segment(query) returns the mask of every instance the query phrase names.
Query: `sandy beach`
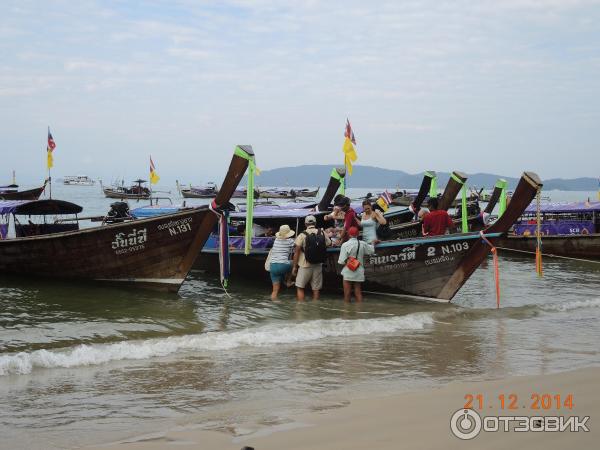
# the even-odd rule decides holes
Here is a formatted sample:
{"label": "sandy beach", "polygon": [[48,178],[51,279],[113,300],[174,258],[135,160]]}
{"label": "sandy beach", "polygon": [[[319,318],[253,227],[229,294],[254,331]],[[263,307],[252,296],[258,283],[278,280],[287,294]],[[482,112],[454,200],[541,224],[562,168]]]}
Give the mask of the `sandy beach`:
{"label": "sandy beach", "polygon": [[[599,368],[595,367],[568,372],[537,376],[513,377],[501,380],[452,382],[442,387],[390,395],[384,394],[354,399],[345,407],[291,417],[289,423],[268,427],[259,427],[253,424],[241,424],[230,433],[200,430],[201,425],[168,431],[151,436],[144,436],[87,448],[92,449],[132,450],[185,449],[240,449],[247,446],[260,450],[301,449],[363,449],[367,448],[388,449],[409,448],[414,449],[447,448],[506,448],[514,445],[520,448],[537,449],[591,448],[597,437],[596,418],[600,416]],[[451,434],[450,421],[452,414],[463,407],[468,394],[473,395],[473,406],[480,416],[580,416],[590,416],[585,424],[590,431],[565,432],[515,432],[512,424],[509,432],[505,432],[500,421],[500,432],[482,431],[473,440],[461,440]],[[548,396],[542,404],[543,394],[550,394],[551,400],[548,408]],[[572,393],[572,406],[564,403]],[[503,410],[500,397],[506,395]],[[559,410],[556,394],[561,396]],[[243,436],[235,430],[245,430]]]}

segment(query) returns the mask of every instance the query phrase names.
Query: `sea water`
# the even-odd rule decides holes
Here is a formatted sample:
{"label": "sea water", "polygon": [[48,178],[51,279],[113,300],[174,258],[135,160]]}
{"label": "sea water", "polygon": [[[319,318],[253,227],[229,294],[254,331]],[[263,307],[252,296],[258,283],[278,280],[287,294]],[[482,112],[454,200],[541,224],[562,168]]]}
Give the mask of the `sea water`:
{"label": "sea water", "polygon": [[[285,291],[280,302],[269,301],[270,285],[245,281],[234,274],[227,294],[216,278],[193,270],[178,295],[49,281],[0,280],[0,448],[68,448],[153,433],[177,426],[194,426],[243,434],[240,424],[284,424],[296,413],[344,405],[356,396],[400,391],[441,384],[458,379],[484,379],[523,374],[541,374],[600,364],[600,264],[545,258],[543,278],[537,276],[532,258],[500,255],[501,308],[496,309],[495,284],[491,259],[484,262],[449,305],[369,295],[363,304],[344,304],[339,294],[325,294],[319,302],[296,303],[292,290]],[[102,198],[99,187],[54,186],[54,196],[85,205],[84,215],[103,214],[113,200]],[[550,192],[552,200],[576,200],[594,193]]]}

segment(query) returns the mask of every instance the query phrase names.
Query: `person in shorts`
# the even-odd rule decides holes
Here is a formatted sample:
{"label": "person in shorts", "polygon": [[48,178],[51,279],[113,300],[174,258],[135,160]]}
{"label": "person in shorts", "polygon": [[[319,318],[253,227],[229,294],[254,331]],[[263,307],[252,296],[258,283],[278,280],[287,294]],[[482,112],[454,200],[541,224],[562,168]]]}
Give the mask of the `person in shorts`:
{"label": "person in shorts", "polygon": [[294,245],[294,241],[291,237],[296,233],[287,225],[282,225],[277,233],[274,234],[276,238],[270,251],[270,257],[271,259],[269,269],[272,285],[271,299],[275,301],[281,288],[281,284],[285,282],[286,275],[290,273],[292,268],[290,257],[292,253]]}
{"label": "person in shorts", "polygon": [[[310,283],[312,290],[312,299],[318,301],[323,282],[322,265],[324,261],[324,253],[316,259],[310,262],[311,256],[306,256],[308,243],[318,239],[321,246],[326,247],[331,246],[331,240],[326,234],[323,229],[316,227],[316,218],[310,215],[305,218],[305,223],[306,229],[297,236],[295,243],[295,253],[294,253],[292,274],[296,276],[297,299],[304,302],[305,296],[305,288]],[[324,252],[324,248],[319,249]]]}

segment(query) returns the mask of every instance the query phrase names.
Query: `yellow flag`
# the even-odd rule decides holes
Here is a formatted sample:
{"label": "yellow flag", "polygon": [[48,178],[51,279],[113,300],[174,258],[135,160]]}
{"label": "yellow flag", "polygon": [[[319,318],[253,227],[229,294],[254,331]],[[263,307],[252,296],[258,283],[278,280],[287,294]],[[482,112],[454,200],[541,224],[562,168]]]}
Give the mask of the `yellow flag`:
{"label": "yellow flag", "polygon": [[153,184],[157,184],[160,178],[156,172],[155,167],[155,166],[151,157],[150,158],[150,183]]}
{"label": "yellow flag", "polygon": [[53,167],[53,157],[52,152],[53,151],[49,150],[47,152],[47,168],[49,169]]}
{"label": "yellow flag", "polygon": [[349,119],[347,119],[344,136],[345,136],[345,140],[343,145],[344,159],[344,163],[346,167],[347,175],[352,175],[352,163],[357,160],[357,156],[355,147],[356,141]]}
{"label": "yellow flag", "polygon": [[353,144],[349,138],[346,138],[344,142],[343,148],[346,168],[348,175],[352,175],[352,163],[357,160],[357,156],[355,148]]}

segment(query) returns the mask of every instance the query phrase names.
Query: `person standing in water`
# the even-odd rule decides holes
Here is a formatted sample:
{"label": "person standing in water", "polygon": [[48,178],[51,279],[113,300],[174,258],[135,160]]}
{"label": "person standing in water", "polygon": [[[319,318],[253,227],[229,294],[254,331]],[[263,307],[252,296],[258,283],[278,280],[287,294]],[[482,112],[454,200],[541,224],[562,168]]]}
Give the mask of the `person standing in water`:
{"label": "person standing in water", "polygon": [[[338,261],[339,264],[343,264],[344,266],[341,272],[343,279],[344,302],[350,302],[353,290],[357,302],[362,302],[363,298],[362,291],[362,284],[365,280],[364,261],[364,257],[375,253],[374,245],[358,240],[358,228],[353,227],[348,230],[349,240],[342,244]],[[358,260],[358,265],[353,267],[349,267],[349,262],[352,257]]]}
{"label": "person standing in water", "polygon": [[270,251],[270,257],[271,259],[269,269],[272,285],[271,299],[276,300],[282,284],[285,282],[286,275],[292,271],[292,266],[290,258],[294,247],[294,241],[292,237],[296,233],[287,225],[281,225],[280,229],[275,235],[276,238]]}

